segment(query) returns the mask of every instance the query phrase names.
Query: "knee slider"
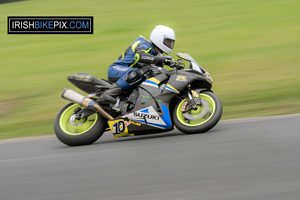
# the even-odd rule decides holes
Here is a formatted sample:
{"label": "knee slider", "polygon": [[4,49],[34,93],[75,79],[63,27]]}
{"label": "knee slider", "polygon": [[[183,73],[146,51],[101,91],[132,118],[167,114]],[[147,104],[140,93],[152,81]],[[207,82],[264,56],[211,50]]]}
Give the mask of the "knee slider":
{"label": "knee slider", "polygon": [[137,81],[143,76],[143,72],[139,69],[137,69],[137,70],[129,72],[126,78],[126,80],[128,83],[132,83]]}

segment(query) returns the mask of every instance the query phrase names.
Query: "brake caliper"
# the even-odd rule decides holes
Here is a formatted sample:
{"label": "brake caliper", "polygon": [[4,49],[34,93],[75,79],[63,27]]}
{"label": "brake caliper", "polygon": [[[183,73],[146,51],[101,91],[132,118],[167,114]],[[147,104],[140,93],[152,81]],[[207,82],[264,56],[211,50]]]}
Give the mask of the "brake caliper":
{"label": "brake caliper", "polygon": [[207,113],[208,109],[208,103],[205,101],[201,101],[201,100],[198,93],[197,92],[192,90],[192,92],[191,90],[192,95],[188,94],[189,98],[190,101],[185,101],[182,106],[181,108],[181,112],[182,112],[186,119],[191,120],[196,120],[201,118]]}

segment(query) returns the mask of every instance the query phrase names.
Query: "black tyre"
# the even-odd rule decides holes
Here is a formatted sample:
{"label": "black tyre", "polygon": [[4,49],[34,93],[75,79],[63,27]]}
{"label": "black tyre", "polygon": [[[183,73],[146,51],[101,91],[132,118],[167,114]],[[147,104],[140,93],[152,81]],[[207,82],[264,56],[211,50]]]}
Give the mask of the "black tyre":
{"label": "black tyre", "polygon": [[56,118],[54,123],[54,127],[55,133],[58,139],[63,143],[70,146],[75,146],[92,144],[100,138],[104,132],[107,125],[107,120],[103,116],[98,113],[95,113],[90,116],[84,118],[80,120],[73,119],[74,114],[74,110],[79,107],[80,108],[84,108],[79,105],[73,103],[69,103],[61,109]]}
{"label": "black tyre", "polygon": [[197,106],[197,110],[193,110],[183,113],[181,111],[184,104],[187,100],[183,100],[179,101],[173,110],[172,114],[172,118],[173,122],[178,129],[184,133],[189,134],[203,133],[209,130],[215,126],[219,121],[222,115],[223,107],[222,109],[222,104],[219,98],[213,93],[209,91],[205,91],[199,94],[202,104],[201,106]]}

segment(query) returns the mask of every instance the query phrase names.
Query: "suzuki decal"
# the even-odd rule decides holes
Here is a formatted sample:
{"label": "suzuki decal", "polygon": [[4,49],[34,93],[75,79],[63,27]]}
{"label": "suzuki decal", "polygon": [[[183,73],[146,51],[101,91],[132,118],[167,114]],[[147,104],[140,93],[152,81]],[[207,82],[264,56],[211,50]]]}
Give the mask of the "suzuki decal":
{"label": "suzuki decal", "polygon": [[126,117],[132,120],[140,122],[146,124],[161,128],[170,128],[172,125],[169,114],[169,110],[168,110],[167,106],[162,105],[163,110],[164,114],[162,117],[158,114],[152,106],[147,107],[147,108],[132,112],[127,115],[123,116],[124,118]]}

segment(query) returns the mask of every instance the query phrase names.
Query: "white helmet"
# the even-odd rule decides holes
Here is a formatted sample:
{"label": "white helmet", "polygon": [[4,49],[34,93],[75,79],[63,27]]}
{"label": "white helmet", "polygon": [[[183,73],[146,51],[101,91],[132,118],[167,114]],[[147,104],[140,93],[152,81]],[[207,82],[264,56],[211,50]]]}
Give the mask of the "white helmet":
{"label": "white helmet", "polygon": [[175,41],[175,32],[171,28],[161,25],[159,25],[155,27],[151,33],[150,37],[150,41],[157,47],[162,51],[167,54],[170,54],[172,51]]}

